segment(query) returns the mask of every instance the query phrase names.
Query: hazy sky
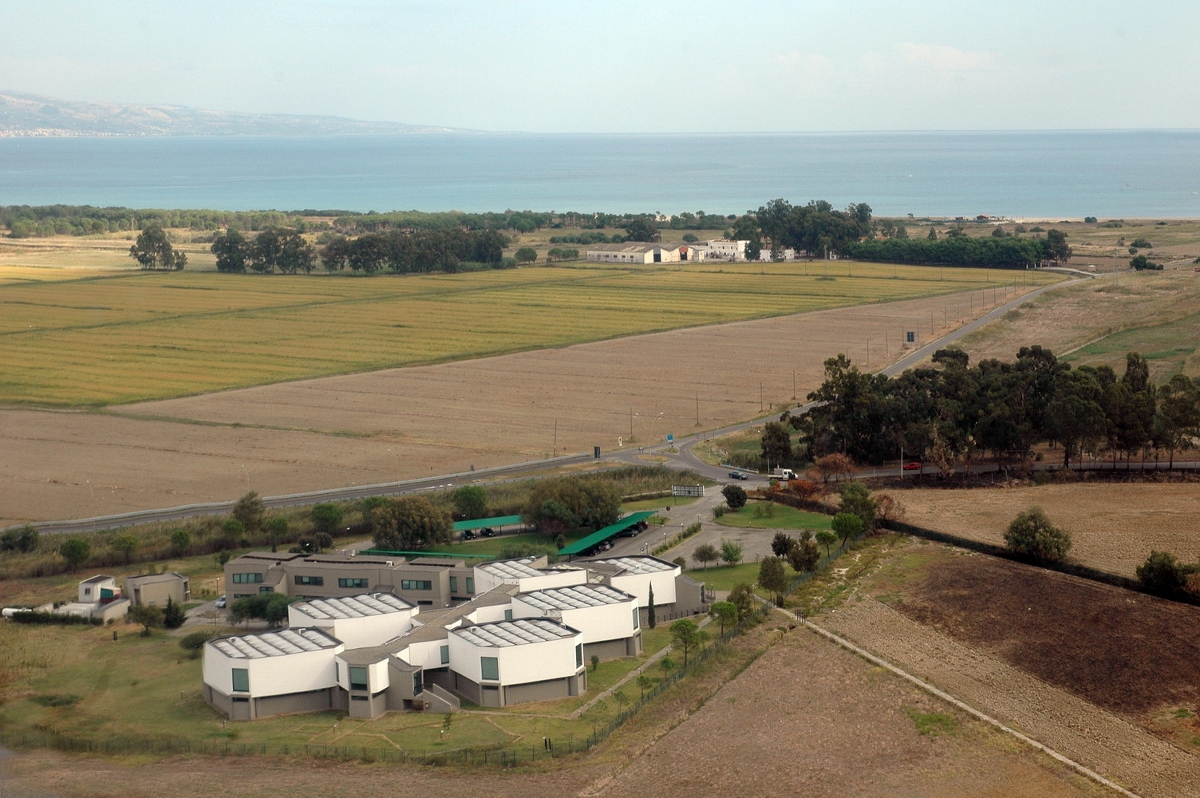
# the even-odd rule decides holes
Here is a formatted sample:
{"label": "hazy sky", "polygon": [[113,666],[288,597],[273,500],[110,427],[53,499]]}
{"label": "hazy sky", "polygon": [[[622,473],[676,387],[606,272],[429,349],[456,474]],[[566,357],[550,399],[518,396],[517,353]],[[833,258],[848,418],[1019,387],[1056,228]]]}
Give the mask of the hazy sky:
{"label": "hazy sky", "polygon": [[481,0],[240,0],[144,1],[0,0],[0,88],[71,99],[189,106],[251,112],[318,114],[491,130],[610,132],[675,132],[1145,128],[1200,128],[1200,3],[1195,0],[1079,1],[781,0],[741,2],[628,0],[485,2]]}

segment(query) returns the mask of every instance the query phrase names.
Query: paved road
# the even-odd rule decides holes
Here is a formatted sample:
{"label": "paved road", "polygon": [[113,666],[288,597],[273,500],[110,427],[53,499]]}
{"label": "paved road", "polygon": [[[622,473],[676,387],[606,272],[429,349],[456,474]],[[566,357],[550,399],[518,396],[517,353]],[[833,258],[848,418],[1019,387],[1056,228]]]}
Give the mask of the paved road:
{"label": "paved road", "polygon": [[[593,459],[590,454],[584,453],[551,459],[407,481],[337,488],[263,498],[268,508],[304,505],[322,501],[340,501],[379,495],[399,495],[435,490],[446,490],[485,479],[491,481],[517,478],[567,465],[587,462]],[[668,467],[690,470],[718,481],[728,481],[728,469],[710,466],[694,455],[692,449],[697,442],[755,427],[775,416],[771,415],[698,434],[676,444],[677,448],[662,444],[649,447],[630,448],[601,454],[600,461],[645,464],[645,454],[662,455]],[[32,525],[48,534],[109,529],[139,523],[169,522],[191,517],[228,514],[234,505],[233,500],[126,513],[81,519],[38,522]],[[892,376],[928,358],[933,352],[958,340],[1040,294],[1069,283],[1060,283],[1036,289],[1001,305],[977,319],[929,343],[879,372],[888,376]],[[746,486],[754,487],[765,483],[765,478],[752,477]],[[808,412],[814,403],[798,406],[794,413]]]}

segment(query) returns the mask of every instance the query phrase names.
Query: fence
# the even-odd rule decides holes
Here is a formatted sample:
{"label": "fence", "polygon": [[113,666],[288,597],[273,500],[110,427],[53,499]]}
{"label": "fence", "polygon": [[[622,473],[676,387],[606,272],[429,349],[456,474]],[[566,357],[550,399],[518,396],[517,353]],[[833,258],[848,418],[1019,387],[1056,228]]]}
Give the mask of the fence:
{"label": "fence", "polygon": [[771,609],[763,606],[750,618],[720,636],[715,643],[689,656],[688,666],[667,675],[617,716],[582,739],[553,740],[546,738],[528,746],[464,749],[452,751],[406,751],[395,748],[274,743],[239,743],[231,741],[195,741],[183,738],[113,737],[96,740],[75,738],[44,729],[33,732],[16,732],[0,729],[0,746],[12,748],[49,748],[66,752],[111,755],[149,754],[169,755],[192,754],[215,756],[258,756],[267,755],[398,764],[494,766],[511,767],[553,757],[585,752],[604,741],[648,704],[683,679],[689,670],[706,661],[724,644],[767,615]]}

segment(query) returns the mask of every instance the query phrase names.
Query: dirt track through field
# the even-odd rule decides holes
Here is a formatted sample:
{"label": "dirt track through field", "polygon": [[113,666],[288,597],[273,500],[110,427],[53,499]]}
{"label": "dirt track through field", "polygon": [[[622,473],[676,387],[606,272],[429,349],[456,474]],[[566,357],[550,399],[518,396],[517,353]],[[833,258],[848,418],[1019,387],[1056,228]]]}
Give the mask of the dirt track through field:
{"label": "dirt track through field", "polygon": [[1150,798],[1194,798],[1200,781],[1200,759],[1077,697],[1026,674],[1005,663],[933,631],[867,596],[860,596],[822,620],[825,626],[984,712],[1135,792]]}
{"label": "dirt track through field", "polygon": [[441,365],[390,370],[294,382],[121,407],[122,417],[90,413],[0,409],[0,526],[27,520],[71,518],[234,498],[252,488],[268,496],[339,486],[374,484],[539,459],[550,455],[604,449],[644,444],[715,428],[789,406],[820,384],[824,359],[844,352],[864,367],[877,368],[898,357],[902,332],[915,329],[919,342],[985,310],[976,291],[972,298],[962,295],[856,307],[690,329]]}

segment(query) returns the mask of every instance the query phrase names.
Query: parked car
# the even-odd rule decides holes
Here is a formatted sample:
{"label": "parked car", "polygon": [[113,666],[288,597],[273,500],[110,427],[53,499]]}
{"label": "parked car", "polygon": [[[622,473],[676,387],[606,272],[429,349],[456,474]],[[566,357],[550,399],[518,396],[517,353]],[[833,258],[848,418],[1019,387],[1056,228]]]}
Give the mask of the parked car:
{"label": "parked car", "polygon": [[472,530],[464,530],[461,534],[461,540],[465,541],[472,540],[476,538],[476,533]]}
{"label": "parked car", "polygon": [[227,599],[226,595],[222,595],[216,599],[215,604],[216,609],[225,609],[227,606]]}
{"label": "parked car", "polygon": [[482,528],[482,533],[483,537],[494,537],[498,534],[494,529],[489,527]]}
{"label": "parked car", "polygon": [[617,533],[617,537],[624,537],[629,538],[636,537],[640,530],[637,527],[637,525],[633,525]]}
{"label": "parked car", "polygon": [[748,476],[742,472],[736,471],[731,471],[727,474],[730,478],[738,480],[747,480]]}
{"label": "parked car", "polygon": [[922,470],[922,463],[913,461],[915,462],[908,462],[903,465],[903,469],[907,471]]}

